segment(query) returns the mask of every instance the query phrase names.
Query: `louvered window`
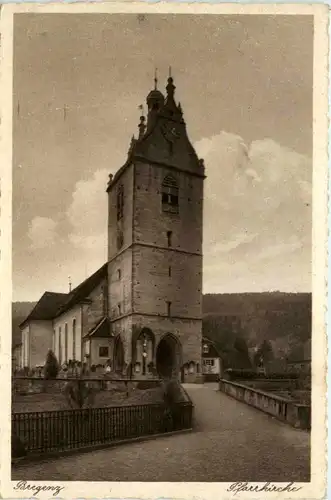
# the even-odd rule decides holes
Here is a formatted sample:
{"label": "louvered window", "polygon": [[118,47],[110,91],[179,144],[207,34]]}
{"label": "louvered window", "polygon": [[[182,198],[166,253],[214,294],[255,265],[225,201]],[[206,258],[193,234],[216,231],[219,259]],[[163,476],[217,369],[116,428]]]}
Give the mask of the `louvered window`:
{"label": "louvered window", "polygon": [[179,212],[179,194],[178,185],[176,179],[170,175],[165,177],[165,178],[162,184],[162,210],[166,212],[177,213]]}

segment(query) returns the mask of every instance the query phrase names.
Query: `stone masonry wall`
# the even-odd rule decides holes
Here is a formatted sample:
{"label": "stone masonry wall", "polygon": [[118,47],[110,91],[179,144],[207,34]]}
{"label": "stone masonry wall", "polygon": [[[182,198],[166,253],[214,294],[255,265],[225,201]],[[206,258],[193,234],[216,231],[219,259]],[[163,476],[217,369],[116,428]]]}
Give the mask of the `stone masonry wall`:
{"label": "stone masonry wall", "polygon": [[174,334],[180,341],[182,348],[182,364],[192,361],[201,365],[202,333],[202,320],[188,320],[158,317],[151,317],[135,314],[132,316],[133,328],[150,328],[154,334],[155,338],[155,343],[154,362],[156,361],[155,357],[158,344],[163,336],[168,333]]}
{"label": "stone masonry wall", "polygon": [[[109,262],[118,252],[117,241],[117,232],[119,228],[123,233],[123,244],[122,249],[123,249],[131,245],[132,241],[132,225],[133,203],[132,204],[133,196],[133,169],[128,167],[120,177],[117,182],[115,182],[108,194],[108,258]],[[123,184],[124,194],[124,199],[123,218],[119,221],[117,221],[117,189],[120,184]]]}
{"label": "stone masonry wall", "polygon": [[92,291],[88,297],[92,302],[86,307],[85,312],[83,323],[83,335],[91,331],[91,330],[102,318],[105,314],[104,303],[104,294],[107,294],[107,280],[105,279]]}
{"label": "stone masonry wall", "polygon": [[120,254],[108,264],[108,281],[109,285],[108,290],[109,316],[112,320],[117,318],[122,315],[130,313],[132,309],[132,248],[131,248]]}
{"label": "stone masonry wall", "polygon": [[[202,228],[203,178],[195,177],[185,173],[174,171],[168,168],[161,168],[154,165],[139,163],[135,165],[135,185],[134,218],[134,241],[167,247],[167,231],[172,231],[172,247],[195,253],[202,253]],[[168,173],[176,179],[179,189],[179,215],[162,212],[162,182]]]}
{"label": "stone masonry wall", "polygon": [[124,351],[124,355],[125,363],[127,364],[131,363],[132,355],[132,316],[127,316],[117,320],[112,323],[112,332],[115,340],[118,335],[120,334],[123,345]]}
{"label": "stone masonry wall", "polygon": [[167,302],[171,302],[171,315],[189,318],[201,318],[202,314],[202,256],[179,253],[171,250],[137,246],[133,252],[133,311],[142,313],[167,315]]}

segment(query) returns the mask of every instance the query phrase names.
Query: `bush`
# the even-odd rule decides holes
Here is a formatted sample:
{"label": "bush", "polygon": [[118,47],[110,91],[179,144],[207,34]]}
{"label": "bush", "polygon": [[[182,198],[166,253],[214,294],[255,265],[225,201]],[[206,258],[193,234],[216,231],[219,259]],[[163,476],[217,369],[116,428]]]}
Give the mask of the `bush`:
{"label": "bush", "polygon": [[76,380],[73,380],[67,383],[64,390],[64,395],[67,401],[68,405],[72,408],[77,408],[81,409],[85,407],[92,406],[94,402],[95,396],[95,391],[91,388],[88,385],[84,380],[80,379]]}
{"label": "bush", "polygon": [[59,364],[55,355],[52,350],[49,350],[47,356],[45,365],[44,370],[44,378],[47,379],[54,379],[57,377],[59,370]]}
{"label": "bush", "polygon": [[177,381],[173,380],[168,380],[170,381],[164,382],[163,389],[163,399],[165,404],[167,408],[172,408],[175,403],[181,400],[181,390],[179,385]]}

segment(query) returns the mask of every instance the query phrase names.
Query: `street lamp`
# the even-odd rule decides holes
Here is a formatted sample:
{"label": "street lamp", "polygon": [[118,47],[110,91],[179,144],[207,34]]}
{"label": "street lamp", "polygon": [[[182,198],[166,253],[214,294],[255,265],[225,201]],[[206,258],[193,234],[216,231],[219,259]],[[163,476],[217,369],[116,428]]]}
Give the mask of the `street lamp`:
{"label": "street lamp", "polygon": [[146,366],[147,350],[146,352],[147,344],[147,340],[145,335],[144,334],[143,341],[143,354],[142,352],[143,358],[143,369],[142,371],[144,376],[146,373]]}

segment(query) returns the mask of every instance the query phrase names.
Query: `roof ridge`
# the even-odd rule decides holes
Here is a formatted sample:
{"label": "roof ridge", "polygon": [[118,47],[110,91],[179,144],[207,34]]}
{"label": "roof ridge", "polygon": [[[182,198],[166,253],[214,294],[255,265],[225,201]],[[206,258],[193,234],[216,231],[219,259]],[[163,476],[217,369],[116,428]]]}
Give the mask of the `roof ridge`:
{"label": "roof ridge", "polygon": [[107,262],[106,262],[96,271],[88,277],[83,281],[76,286],[71,292],[67,294],[69,296],[73,295],[75,291],[76,291],[81,287],[87,282],[100,272],[106,265],[107,267]]}

